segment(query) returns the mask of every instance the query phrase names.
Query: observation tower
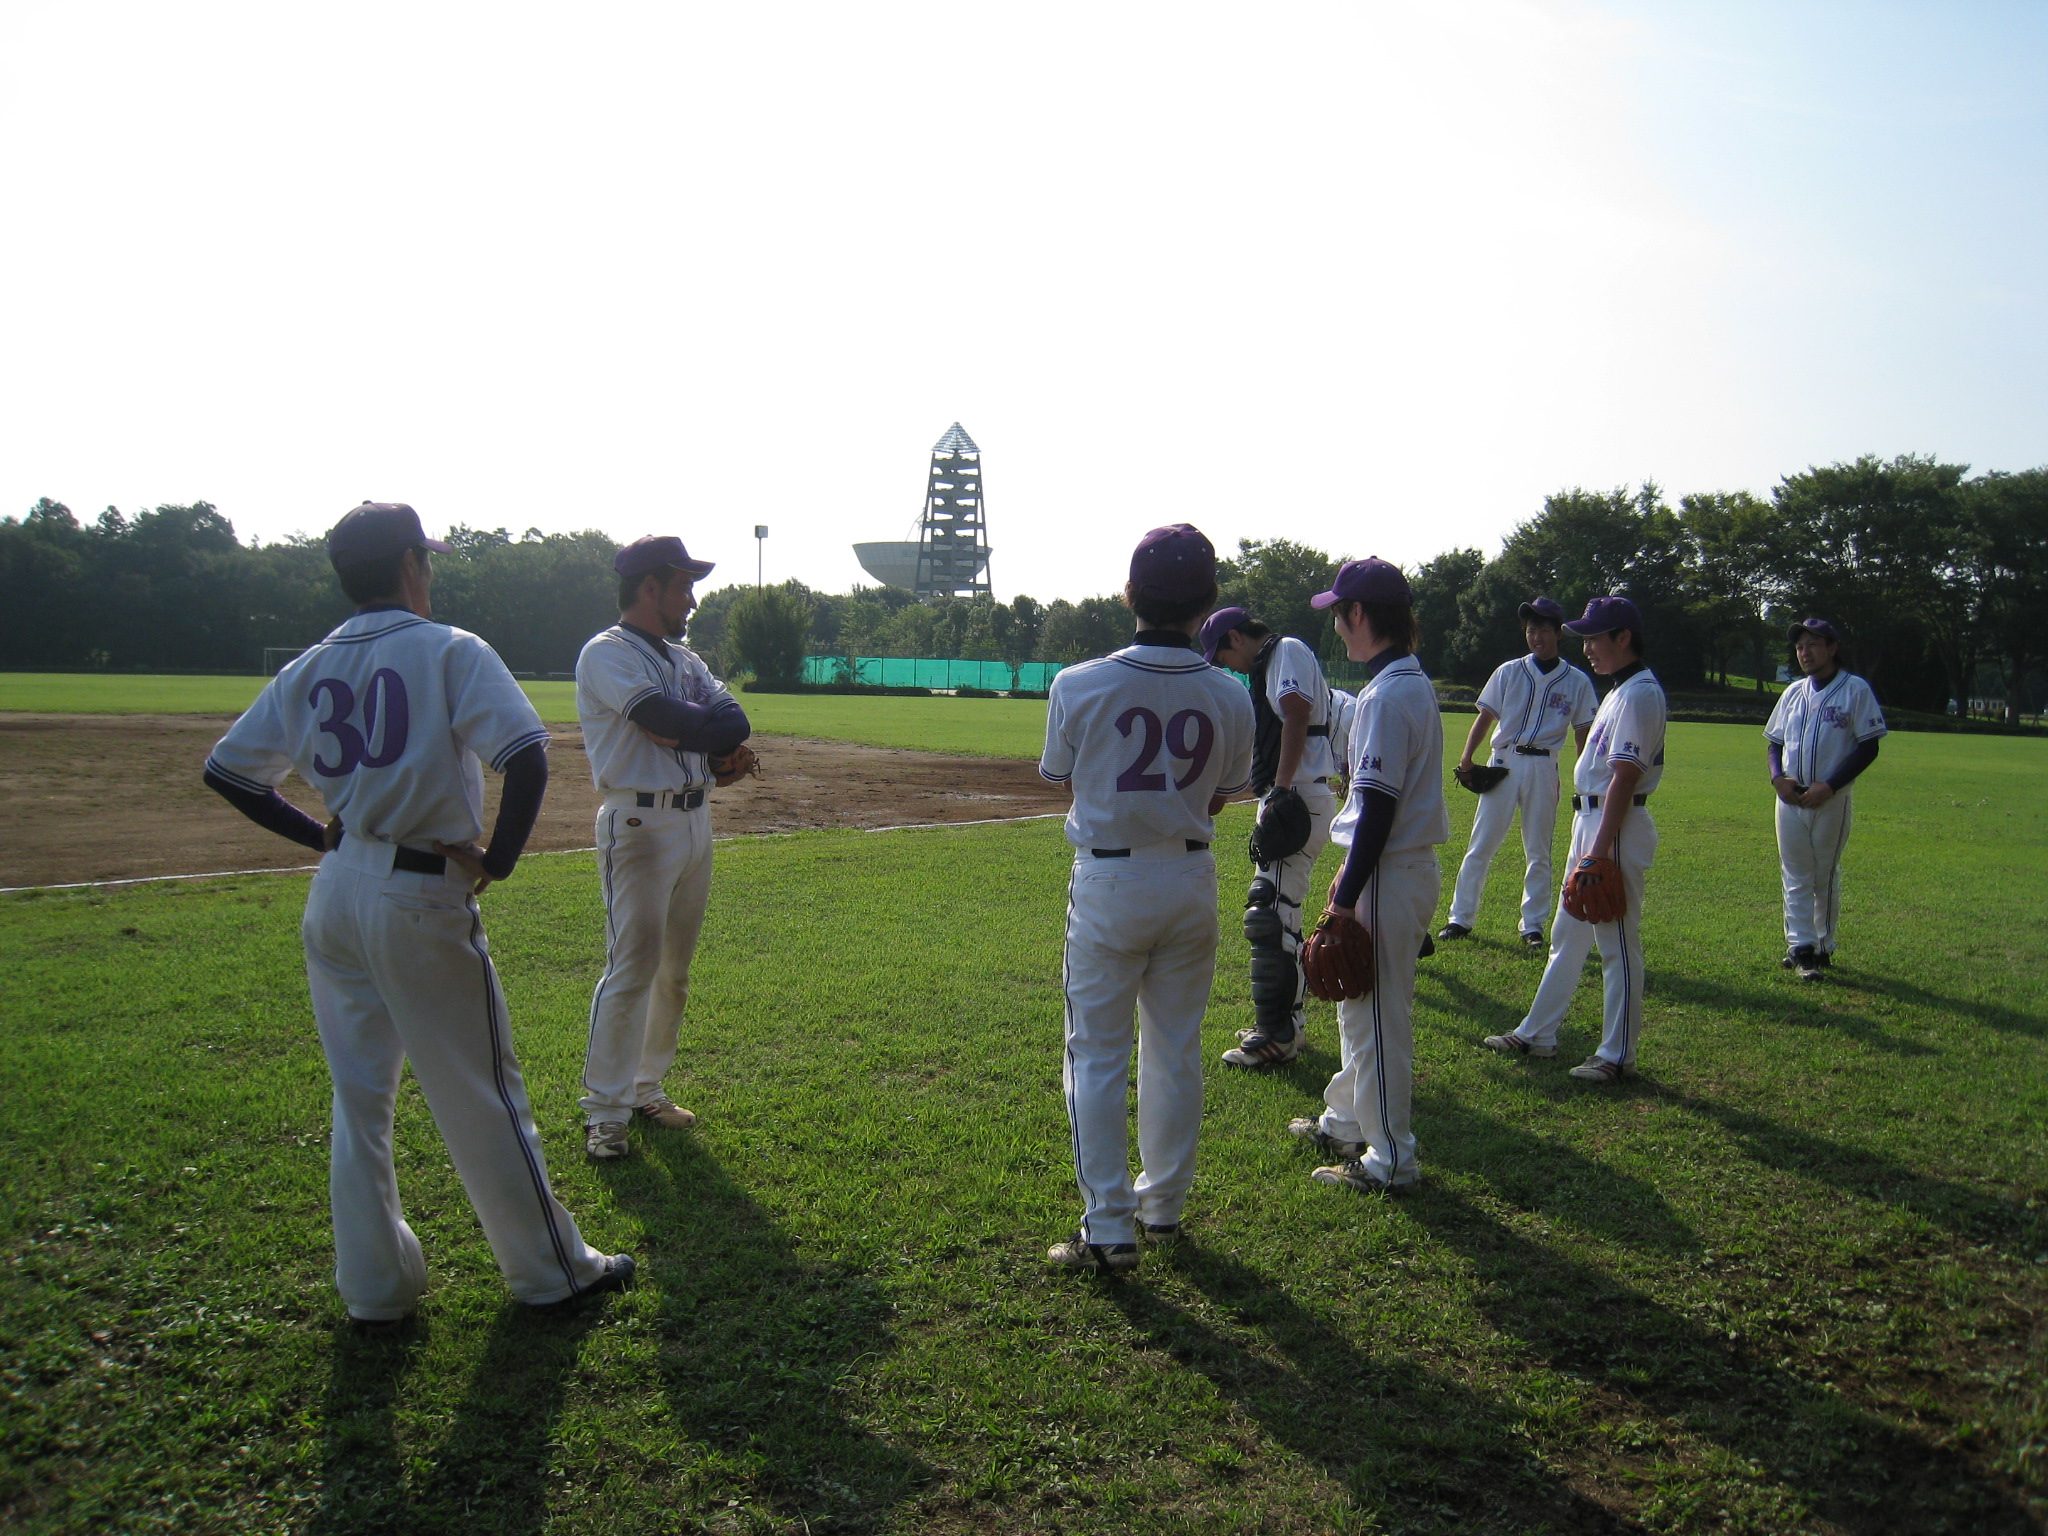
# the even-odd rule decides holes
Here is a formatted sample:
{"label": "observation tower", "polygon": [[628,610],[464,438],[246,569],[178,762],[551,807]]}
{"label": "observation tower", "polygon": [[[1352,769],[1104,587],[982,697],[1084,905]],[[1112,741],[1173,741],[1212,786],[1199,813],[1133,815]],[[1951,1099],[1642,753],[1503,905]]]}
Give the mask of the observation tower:
{"label": "observation tower", "polygon": [[864,571],[885,584],[907,588],[922,598],[942,596],[970,597],[992,593],[987,573],[991,551],[987,539],[978,445],[956,421],[933,447],[923,510],[916,540],[855,544],[853,549]]}

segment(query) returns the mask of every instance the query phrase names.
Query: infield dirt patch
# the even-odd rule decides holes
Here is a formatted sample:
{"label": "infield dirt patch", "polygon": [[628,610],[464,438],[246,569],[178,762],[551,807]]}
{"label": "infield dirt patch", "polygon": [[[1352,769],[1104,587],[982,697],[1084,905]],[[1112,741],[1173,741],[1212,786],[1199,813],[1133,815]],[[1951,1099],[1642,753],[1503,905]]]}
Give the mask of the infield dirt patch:
{"label": "infield dirt patch", "polygon": [[[201,764],[233,716],[9,714],[0,714],[0,886],[13,887],[221,871],[295,867],[311,862],[311,854],[248,823],[201,783]],[[725,835],[1009,817],[1066,810],[1067,794],[1040,779],[1032,762],[941,755],[808,738],[757,736],[764,777],[714,792],[715,833]],[[597,801],[578,727],[552,726],[550,790],[529,851],[590,847]],[[324,818],[320,797],[294,775],[281,788],[288,800]],[[486,830],[494,816],[498,778],[487,773]]]}

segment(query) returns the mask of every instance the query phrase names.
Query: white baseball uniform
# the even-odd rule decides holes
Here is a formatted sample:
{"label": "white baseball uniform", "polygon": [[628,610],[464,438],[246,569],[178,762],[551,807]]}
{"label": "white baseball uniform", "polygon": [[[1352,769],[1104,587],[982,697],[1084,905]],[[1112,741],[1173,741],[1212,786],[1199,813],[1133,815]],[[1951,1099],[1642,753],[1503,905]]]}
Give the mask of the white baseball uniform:
{"label": "white baseball uniform", "polygon": [[1548,923],[1556,893],[1552,857],[1560,784],[1557,759],[1572,728],[1590,724],[1597,710],[1597,695],[1587,674],[1558,657],[1546,674],[1534,655],[1525,655],[1496,669],[1477,698],[1478,706],[1496,716],[1489,761],[1508,770],[1507,779],[1479,797],[1467,853],[1460,867],[1448,922],[1475,929],[1485,881],[1518,809],[1521,813],[1525,868],[1520,915],[1521,932],[1541,931]]}
{"label": "white baseball uniform", "polygon": [[433,842],[468,843],[482,834],[482,757],[495,768],[548,733],[495,652],[474,635],[389,607],[356,615],[285,667],[214,747],[207,766],[243,790],[271,791],[295,768],[347,830],[313,878],[302,926],[313,1009],[334,1086],[330,1186],[338,1287],[353,1317],[388,1321],[410,1313],[428,1281],[421,1245],[403,1218],[392,1156],[394,1101],[408,1059],[510,1289],[530,1305],[565,1299],[601,1277],[606,1258],[587,1245],[551,1190],[479,910],[459,866],[428,874],[394,862],[431,863]]}
{"label": "white baseball uniform", "polygon": [[1443,792],[1443,727],[1433,687],[1416,657],[1404,654],[1383,664],[1358,695],[1349,735],[1349,794],[1332,830],[1332,841],[1348,851],[1356,837],[1368,788],[1396,799],[1393,823],[1377,863],[1353,910],[1374,938],[1375,985],[1366,997],[1339,1002],[1340,1068],[1325,1088],[1321,1128],[1334,1139],[1367,1143],[1364,1165],[1369,1175],[1390,1185],[1410,1184],[1421,1175],[1412,1123],[1413,1007],[1417,957],[1441,891],[1441,872],[1436,848],[1450,836]]}
{"label": "white baseball uniform", "polygon": [[1330,743],[1333,762],[1337,765],[1339,777],[1348,772],[1349,756],[1349,733],[1356,706],[1356,695],[1345,690],[1331,687],[1331,704]]}
{"label": "white baseball uniform", "polygon": [[[1846,784],[1816,810],[1776,802],[1776,824],[1783,887],[1785,936],[1791,950],[1809,947],[1822,955],[1835,952],[1840,898],[1839,865],[1852,823],[1851,787]],[[1889,730],[1871,688],[1863,678],[1840,670],[1824,687],[1815,688],[1812,677],[1804,677],[1785,688],[1765,728],[1766,740],[1780,748],[1784,773],[1802,786],[1831,780],[1857,746],[1884,736]]]}
{"label": "white baseball uniform", "polygon": [[[1597,943],[1603,966],[1604,1030],[1598,1056],[1621,1066],[1634,1063],[1641,1030],[1644,968],[1641,929],[1645,881],[1657,844],[1657,829],[1646,804],[1633,805],[1623,820],[1613,856],[1622,872],[1627,898],[1626,915],[1615,923],[1592,925],[1573,917],[1560,906],[1555,919],[1547,965],[1529,1013],[1513,1033],[1534,1045],[1554,1045],[1590,951]],[[1643,770],[1632,795],[1645,803],[1661,782],[1668,710],[1660,682],[1639,662],[1603,699],[1575,769],[1574,817],[1567,870],[1589,852],[1597,836],[1605,797],[1617,763],[1631,763]]]}
{"label": "white baseball uniform", "polygon": [[[1087,1243],[1109,1245],[1136,1241],[1135,1222],[1176,1223],[1192,1182],[1202,1102],[1201,1025],[1212,983],[1218,940],[1217,883],[1209,800],[1244,789],[1250,777],[1254,713],[1245,689],[1188,647],[1135,643],[1111,655],[1066,668],[1052,682],[1040,774],[1074,793],[1065,831],[1076,852],[1070,886],[1063,973],[1066,1004],[1064,1085]],[[1128,1157],[1127,1096],[1135,1010],[1138,1038],[1138,1135],[1142,1173],[1133,1184]]]}
{"label": "white baseball uniform", "polygon": [[712,707],[730,694],[687,646],[620,624],[599,633],[584,645],[575,668],[577,710],[594,779],[601,796],[594,837],[607,917],[607,964],[593,994],[582,1105],[588,1124],[625,1121],[662,1091],[662,1079],[674,1060],[688,993],[688,974],[707,908],[712,876],[711,772],[701,752],[662,747],[627,715],[652,696]]}

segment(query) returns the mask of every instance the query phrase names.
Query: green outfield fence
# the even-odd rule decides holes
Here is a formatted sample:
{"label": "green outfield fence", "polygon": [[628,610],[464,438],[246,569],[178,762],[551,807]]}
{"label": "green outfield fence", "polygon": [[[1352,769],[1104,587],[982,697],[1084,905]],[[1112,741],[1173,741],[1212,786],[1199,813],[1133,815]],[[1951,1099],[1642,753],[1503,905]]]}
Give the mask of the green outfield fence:
{"label": "green outfield fence", "polygon": [[1026,663],[1013,667],[1004,662],[949,659],[807,656],[801,681],[810,684],[852,683],[872,686],[941,689],[973,688],[994,691],[1029,690],[1043,693],[1062,666],[1052,663]]}

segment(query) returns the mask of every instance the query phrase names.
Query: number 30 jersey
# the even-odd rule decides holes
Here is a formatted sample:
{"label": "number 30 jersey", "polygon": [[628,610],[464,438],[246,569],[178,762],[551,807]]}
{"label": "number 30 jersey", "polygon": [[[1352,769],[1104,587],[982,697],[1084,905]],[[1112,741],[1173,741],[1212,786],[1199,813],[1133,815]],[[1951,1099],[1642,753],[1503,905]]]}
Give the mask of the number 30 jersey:
{"label": "number 30 jersey", "polygon": [[231,781],[258,792],[274,788],[292,768],[320,794],[331,814],[339,816],[351,837],[426,849],[435,841],[472,842],[482,837],[483,786],[480,757],[497,770],[518,750],[549,737],[536,712],[493,649],[475,635],[392,607],[357,614],[282,670],[214,747],[207,766]]}
{"label": "number 30 jersey", "polygon": [[1107,656],[1061,670],[1051,684],[1045,746],[1039,766],[1044,779],[1071,785],[1074,803],[1065,823],[1067,840],[1077,848],[1132,848],[1176,837],[1207,842],[1214,837],[1208,803],[1213,795],[1237,793],[1249,783],[1255,722],[1252,701],[1243,685],[1187,647],[1134,644]]}

